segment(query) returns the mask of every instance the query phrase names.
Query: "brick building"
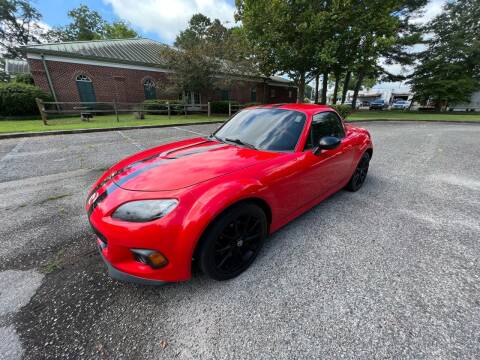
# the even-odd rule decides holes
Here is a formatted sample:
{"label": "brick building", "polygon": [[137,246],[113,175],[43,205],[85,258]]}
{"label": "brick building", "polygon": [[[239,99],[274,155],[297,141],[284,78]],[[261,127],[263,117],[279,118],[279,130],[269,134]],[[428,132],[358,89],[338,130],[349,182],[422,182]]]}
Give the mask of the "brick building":
{"label": "brick building", "polygon": [[[123,39],[121,40],[109,40],[33,45],[25,48],[28,63],[36,85],[53,95],[56,101],[67,102],[110,102],[115,100],[119,102],[142,102],[147,99],[167,99],[159,90],[167,79],[168,70],[161,67],[160,51],[162,44],[148,39]],[[182,95],[187,103],[193,105],[216,100],[230,100],[242,103],[253,102],[272,103],[296,101],[296,88],[291,81],[278,77],[243,77],[226,88],[216,89],[213,93],[207,94],[190,93]]]}

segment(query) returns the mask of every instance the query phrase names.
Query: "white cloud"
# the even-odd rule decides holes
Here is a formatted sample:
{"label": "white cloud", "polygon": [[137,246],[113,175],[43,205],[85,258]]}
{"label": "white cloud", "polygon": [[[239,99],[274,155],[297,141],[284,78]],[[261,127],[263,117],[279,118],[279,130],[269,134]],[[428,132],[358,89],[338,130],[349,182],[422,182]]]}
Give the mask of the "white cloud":
{"label": "white cloud", "polygon": [[[419,15],[411,20],[413,23],[420,24],[425,24],[441,13],[445,4],[448,0],[430,0],[427,4],[422,10]],[[413,66],[403,66],[399,64],[394,64],[388,65],[384,63],[384,59],[380,59],[380,63],[386,70],[395,75],[407,75],[411,74],[413,70]],[[423,44],[417,44],[408,48],[407,52],[413,53],[417,53],[425,50],[426,46]],[[432,34],[425,34],[423,39],[428,39]]]}
{"label": "white cloud", "polygon": [[224,22],[233,23],[235,7],[224,0],[120,0],[102,0],[107,4],[111,5],[115,14],[120,18],[126,20],[143,31],[156,33],[162,39],[168,42],[172,42],[180,31],[186,28],[188,21],[194,13],[201,13],[211,18],[217,18]]}
{"label": "white cloud", "polygon": [[443,6],[446,4],[447,0],[430,0],[423,10],[419,16],[413,19],[412,18],[412,22],[419,24],[424,24],[431,20],[438,15],[443,11]]}

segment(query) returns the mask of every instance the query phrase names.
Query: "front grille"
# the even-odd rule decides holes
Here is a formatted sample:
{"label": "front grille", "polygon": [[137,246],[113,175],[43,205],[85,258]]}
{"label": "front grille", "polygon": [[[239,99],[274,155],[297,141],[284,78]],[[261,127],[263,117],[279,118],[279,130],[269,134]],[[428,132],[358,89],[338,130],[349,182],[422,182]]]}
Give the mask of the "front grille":
{"label": "front grille", "polygon": [[133,253],[134,260],[141,263],[146,264],[147,264],[146,258],[145,257],[140,255],[141,254]]}

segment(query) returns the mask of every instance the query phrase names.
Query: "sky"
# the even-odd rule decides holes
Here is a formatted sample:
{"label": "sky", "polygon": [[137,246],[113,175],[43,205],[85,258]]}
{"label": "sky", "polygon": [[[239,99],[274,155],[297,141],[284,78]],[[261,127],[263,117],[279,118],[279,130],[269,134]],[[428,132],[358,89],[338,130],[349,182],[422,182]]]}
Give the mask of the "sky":
{"label": "sky", "polygon": [[69,23],[67,12],[71,9],[83,4],[99,12],[105,19],[110,21],[120,19],[128,21],[131,25],[141,36],[163,42],[168,44],[172,44],[177,34],[187,26],[188,21],[193,14],[200,12],[212,18],[218,18],[227,25],[234,23],[234,15],[235,7],[234,0],[70,0],[66,1],[58,0],[31,0],[32,4],[39,10],[43,17],[42,22],[51,27]]}
{"label": "sky", "polygon": [[[234,0],[62,0],[30,0],[43,16],[43,22],[49,26],[64,25],[69,22],[67,11],[84,4],[97,11],[107,20],[123,19],[129,22],[141,36],[171,44],[174,40],[177,33],[186,27],[188,21],[193,14],[200,12],[212,18],[219,18],[224,24],[233,24],[235,7]],[[424,22],[439,14],[446,0],[430,0],[423,15],[414,21]]]}
{"label": "sky", "polygon": [[[212,18],[219,18],[225,25],[234,24],[235,0],[62,0],[31,0],[32,4],[39,10],[43,17],[42,22],[49,27],[64,25],[70,21],[67,15],[68,10],[84,4],[99,12],[103,18],[110,21],[121,19],[129,22],[134,29],[143,37],[159,41],[168,44],[172,44],[177,34],[186,27],[191,16],[196,13],[202,13]],[[422,15],[413,21],[423,23],[431,19],[440,13],[446,0],[430,0]],[[396,65],[386,66],[389,71],[395,74],[405,73],[411,71]],[[390,84],[377,84],[377,86],[388,87],[398,87],[402,84],[394,83]]]}

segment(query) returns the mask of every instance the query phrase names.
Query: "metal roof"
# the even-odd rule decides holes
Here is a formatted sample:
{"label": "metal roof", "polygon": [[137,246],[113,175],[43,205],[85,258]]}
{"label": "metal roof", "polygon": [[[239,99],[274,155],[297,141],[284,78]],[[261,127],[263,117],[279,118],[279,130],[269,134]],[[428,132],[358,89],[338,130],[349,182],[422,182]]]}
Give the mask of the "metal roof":
{"label": "metal roof", "polygon": [[271,76],[269,79],[276,82],[287,83],[285,84],[290,83],[293,81],[284,78],[280,76]]}
{"label": "metal roof", "polygon": [[28,73],[30,72],[29,66],[26,60],[10,59],[5,59],[5,71],[7,74],[11,74]]}
{"label": "metal roof", "polygon": [[[82,59],[86,59],[109,62],[144,65],[154,67],[162,68],[163,61],[160,55],[161,51],[166,45],[153,40],[141,38],[134,38],[132,39],[122,39],[104,40],[82,41],[31,45],[25,46],[23,49],[26,54],[32,53]],[[278,76],[266,77],[271,82],[288,85],[293,83],[291,81]],[[258,78],[257,76],[242,75],[248,77],[253,77]]]}
{"label": "metal roof", "polygon": [[160,56],[160,51],[165,45],[149,39],[136,38],[134,39],[102,40],[92,41],[79,41],[47,44],[31,45],[25,47],[25,52],[30,53],[41,53],[45,54],[81,58],[118,62],[124,63],[145,64],[153,66],[158,66],[162,64],[162,60]]}

